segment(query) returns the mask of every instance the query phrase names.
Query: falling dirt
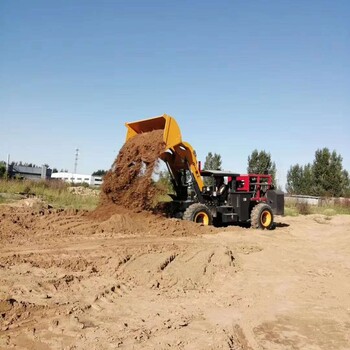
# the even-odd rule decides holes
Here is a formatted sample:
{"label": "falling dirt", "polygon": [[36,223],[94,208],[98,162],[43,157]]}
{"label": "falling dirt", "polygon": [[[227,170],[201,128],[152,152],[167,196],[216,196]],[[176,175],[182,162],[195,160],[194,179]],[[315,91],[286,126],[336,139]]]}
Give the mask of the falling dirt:
{"label": "falling dirt", "polygon": [[207,234],[216,231],[213,227],[201,226],[192,222],[175,219],[170,219],[159,213],[155,213],[153,209],[156,197],[161,194],[160,189],[155,186],[152,178],[160,156],[165,150],[162,130],[155,131],[139,134],[126,142],[120,151],[111,169],[107,174],[102,187],[100,204],[97,209],[87,215],[89,219],[94,221],[93,230],[107,234],[139,235],[162,236],[191,236]]}
{"label": "falling dirt", "polygon": [[102,207],[107,202],[112,202],[122,207],[137,210],[147,210],[151,209],[157,194],[157,189],[152,180],[152,176],[157,165],[159,157],[165,150],[165,144],[163,141],[163,130],[155,130],[150,132],[139,134],[130,139],[124,144],[112,166],[112,168],[106,175],[102,187]]}

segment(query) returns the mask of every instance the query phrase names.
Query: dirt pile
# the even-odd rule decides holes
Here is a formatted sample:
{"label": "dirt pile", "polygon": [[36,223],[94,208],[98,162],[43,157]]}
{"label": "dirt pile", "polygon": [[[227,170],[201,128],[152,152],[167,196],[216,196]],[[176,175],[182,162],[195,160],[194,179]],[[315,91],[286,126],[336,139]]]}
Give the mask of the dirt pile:
{"label": "dirt pile", "polygon": [[154,184],[152,177],[157,166],[160,156],[165,150],[165,144],[163,140],[163,130],[155,130],[151,132],[139,134],[127,141],[121,149],[110,170],[105,177],[102,187],[100,205],[92,212],[87,215],[87,219],[93,222],[93,231],[104,236],[126,235],[159,236],[189,236],[200,235],[213,232],[214,228],[201,226],[192,222],[166,218],[160,213],[155,213],[154,209],[158,195],[162,194],[162,190]]}
{"label": "dirt pile", "polygon": [[113,164],[112,169],[106,174],[102,188],[102,205],[112,202],[129,209],[144,210],[148,210],[151,208],[158,190],[154,185],[152,181],[152,175],[158,162],[159,157],[165,150],[165,144],[163,141],[163,130],[153,130],[155,131],[139,134],[127,141],[121,149]]}
{"label": "dirt pile", "polygon": [[[106,207],[102,207],[98,210],[93,212],[70,210],[35,210],[25,207],[16,207],[0,206],[0,246],[4,244],[21,244],[25,245],[29,242],[35,242],[39,246],[47,244],[47,236],[48,232],[55,232],[55,234],[50,236],[50,240],[51,244],[68,240],[72,240],[73,237],[78,240],[85,239],[92,237],[110,238],[121,237],[164,237],[168,236],[177,237],[199,236],[217,232],[215,228],[206,226],[202,226],[192,222],[175,219],[170,219],[145,211],[137,213],[130,210],[111,203],[110,208]],[[40,232],[34,236],[33,232]]]}

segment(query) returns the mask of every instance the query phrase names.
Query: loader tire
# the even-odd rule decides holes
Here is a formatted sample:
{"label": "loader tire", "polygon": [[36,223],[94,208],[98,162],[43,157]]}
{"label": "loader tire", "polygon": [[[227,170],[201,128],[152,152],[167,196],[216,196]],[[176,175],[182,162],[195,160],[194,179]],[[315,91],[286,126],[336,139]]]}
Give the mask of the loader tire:
{"label": "loader tire", "polygon": [[196,223],[199,223],[203,225],[212,225],[213,221],[213,217],[209,209],[206,205],[200,203],[196,203],[191,205],[185,210],[183,217],[184,220],[192,221]]}
{"label": "loader tire", "polygon": [[260,204],[255,205],[251,212],[251,227],[258,229],[272,229],[274,224],[274,219],[271,207],[267,204],[263,203],[258,203]]}

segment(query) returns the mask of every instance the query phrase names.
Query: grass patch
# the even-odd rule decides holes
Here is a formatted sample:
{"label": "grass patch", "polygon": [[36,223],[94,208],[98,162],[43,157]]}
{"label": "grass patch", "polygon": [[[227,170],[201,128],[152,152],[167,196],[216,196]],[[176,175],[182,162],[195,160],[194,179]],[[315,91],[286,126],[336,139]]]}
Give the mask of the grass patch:
{"label": "grass patch", "polygon": [[25,198],[24,196],[18,194],[10,193],[0,193],[0,204],[5,204],[14,202],[19,200]]}
{"label": "grass patch", "polygon": [[299,215],[298,211],[297,211],[296,207],[289,206],[285,205],[284,211],[284,215],[287,216],[292,216],[294,217]]}
{"label": "grass patch", "polygon": [[286,216],[290,216],[307,215],[312,214],[312,209],[310,205],[306,203],[302,202],[288,202],[286,203],[285,204],[285,214]]}
{"label": "grass patch", "polygon": [[0,204],[6,203],[6,198],[4,197],[0,194]]}
{"label": "grass patch", "polygon": [[300,202],[289,202],[285,203],[285,216],[296,216],[300,215],[319,214],[324,215],[329,218],[335,215],[339,214],[346,215],[350,215],[350,201],[345,201],[347,202],[331,204],[327,204],[320,206],[314,205],[310,205],[306,203]]}
{"label": "grass patch", "polygon": [[296,208],[299,214],[303,215],[307,215],[312,214],[312,209],[310,205],[308,203],[304,202],[297,202],[296,204]]}
{"label": "grass patch", "polygon": [[[35,196],[40,198],[51,205],[55,208],[67,208],[91,210],[97,207],[99,196],[91,196],[74,194],[69,191],[69,185],[61,181],[40,181],[18,180],[0,180],[0,193],[9,194],[21,194],[29,196]],[[0,197],[4,198],[6,197],[2,196]]]}
{"label": "grass patch", "polygon": [[329,218],[337,214],[336,210],[333,208],[326,208],[324,209],[322,214]]}

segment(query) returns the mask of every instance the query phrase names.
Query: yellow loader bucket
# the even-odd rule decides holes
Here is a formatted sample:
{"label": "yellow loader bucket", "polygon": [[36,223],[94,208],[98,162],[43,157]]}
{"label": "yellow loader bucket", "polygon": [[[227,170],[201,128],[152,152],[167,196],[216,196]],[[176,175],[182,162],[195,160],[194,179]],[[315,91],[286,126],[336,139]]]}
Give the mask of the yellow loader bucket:
{"label": "yellow loader bucket", "polygon": [[195,152],[191,145],[184,141],[183,143],[180,129],[175,119],[168,115],[164,114],[161,116],[128,123],[124,123],[127,128],[126,142],[138,134],[149,132],[156,130],[163,130],[163,140],[165,143],[167,150],[172,149],[172,154],[165,152],[161,158],[165,162],[171,170],[172,175],[176,178],[181,170],[190,170],[193,175],[200,190],[201,191],[204,185],[199,170]]}
{"label": "yellow loader bucket", "polygon": [[182,143],[182,138],[181,134],[180,129],[175,119],[168,115],[164,114],[164,115],[157,117],[142,120],[134,122],[126,123],[127,130],[126,141],[127,141],[138,134],[148,132],[155,130],[163,130],[163,139],[166,145],[166,149],[172,148],[177,145]]}

